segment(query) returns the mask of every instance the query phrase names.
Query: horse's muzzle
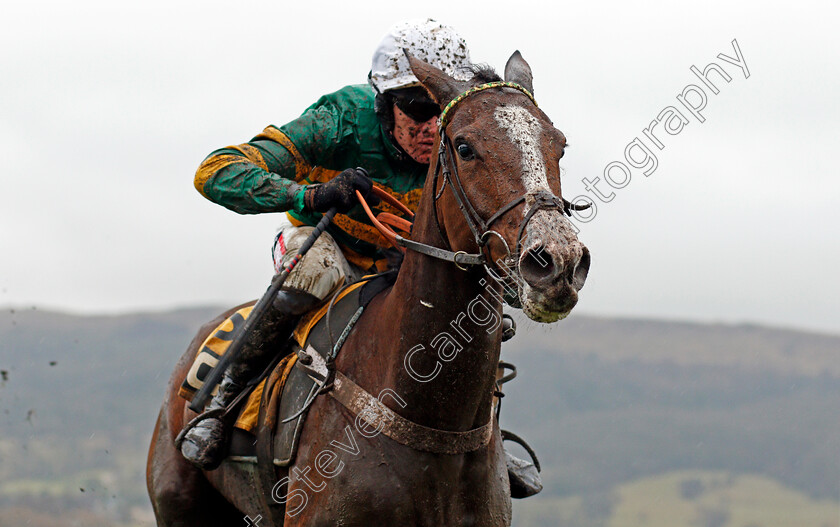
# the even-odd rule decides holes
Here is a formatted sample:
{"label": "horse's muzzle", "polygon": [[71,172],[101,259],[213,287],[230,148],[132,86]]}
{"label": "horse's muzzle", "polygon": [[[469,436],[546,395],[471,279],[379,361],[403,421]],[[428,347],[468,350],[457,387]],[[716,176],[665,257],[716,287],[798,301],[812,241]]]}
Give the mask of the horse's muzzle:
{"label": "horse's muzzle", "polygon": [[525,314],[533,320],[541,322],[551,322],[564,318],[577,303],[579,291],[585,283],[590,264],[590,257],[588,249],[576,239],[570,243],[536,243],[524,250],[519,262],[519,271],[523,281],[522,301]]}
{"label": "horse's muzzle", "polygon": [[577,292],[583,287],[588,273],[590,262],[589,250],[579,242],[573,242],[559,250],[549,251],[544,244],[538,244],[524,251],[519,263],[520,274],[527,284],[536,289],[543,290],[558,286],[558,281],[562,281],[570,286]]}

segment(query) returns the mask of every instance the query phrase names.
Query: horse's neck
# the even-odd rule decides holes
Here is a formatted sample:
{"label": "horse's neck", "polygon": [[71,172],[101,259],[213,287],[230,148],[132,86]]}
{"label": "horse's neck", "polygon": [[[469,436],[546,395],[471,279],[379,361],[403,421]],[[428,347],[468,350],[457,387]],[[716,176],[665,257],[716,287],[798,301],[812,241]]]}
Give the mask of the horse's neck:
{"label": "horse's neck", "polygon": [[[468,271],[459,270],[453,263],[440,260],[408,250],[396,283],[388,297],[383,316],[398,333],[393,349],[385,352],[394,362],[391,381],[407,404],[403,414],[426,426],[454,430],[464,430],[485,424],[489,418],[496,371],[500,349],[501,304],[496,284],[489,279],[481,268]],[[414,240],[442,247],[443,243],[434,219],[429,213],[434,204],[428,202],[420,207],[427,214],[418,214],[411,234]]]}

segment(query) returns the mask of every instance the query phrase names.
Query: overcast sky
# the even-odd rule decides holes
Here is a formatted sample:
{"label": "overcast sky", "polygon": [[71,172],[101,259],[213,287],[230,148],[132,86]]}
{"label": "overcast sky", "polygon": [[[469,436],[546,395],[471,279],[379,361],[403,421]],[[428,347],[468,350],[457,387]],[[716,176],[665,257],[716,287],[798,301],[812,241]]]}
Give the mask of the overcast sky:
{"label": "overcast sky", "polygon": [[[840,333],[840,277],[838,146],[840,126],[840,41],[836,3],[782,2],[645,2],[414,2],[412,9],[393,2],[19,2],[4,4],[0,49],[0,305],[104,313],[209,304],[231,305],[261,294],[272,272],[269,250],[277,215],[241,216],[205,200],[193,189],[193,172],[204,157],[215,148],[246,141],[269,124],[282,125],[323,94],[366,79],[372,51],[389,26],[403,19],[431,16],[454,26],[468,41],[473,59],[502,69],[509,54],[518,48],[533,68],[536,99],[572,144],[564,159],[564,196],[590,195],[581,179],[601,177],[598,189],[613,200],[599,205],[594,220],[577,224],[592,255],[592,268],[576,312],[585,314],[770,324]],[[633,167],[625,187],[615,190],[603,182],[605,168],[614,160],[628,165],[624,148],[637,137],[654,151],[659,165],[648,177]],[[685,113],[688,122],[676,136],[658,132],[663,149],[653,147],[642,131],[670,105]],[[702,124],[676,98],[691,83],[706,90]],[[715,62],[731,76],[730,83],[710,75],[720,92],[713,95],[689,69]],[[735,38],[750,74],[718,57],[719,53],[735,58]]]}

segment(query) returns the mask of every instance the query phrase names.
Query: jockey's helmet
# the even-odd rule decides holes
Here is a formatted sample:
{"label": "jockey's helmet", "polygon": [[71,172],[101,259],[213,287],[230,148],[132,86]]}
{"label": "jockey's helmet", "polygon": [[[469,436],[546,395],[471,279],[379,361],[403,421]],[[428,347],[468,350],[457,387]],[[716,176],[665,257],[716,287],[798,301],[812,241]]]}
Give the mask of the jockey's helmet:
{"label": "jockey's helmet", "polygon": [[392,27],[384,37],[375,51],[373,57],[369,80],[377,93],[420,85],[412,72],[404,51],[442,70],[449,75],[459,80],[469,80],[472,76],[470,57],[466,42],[453,28],[429,18],[425,20],[416,20],[399,23]]}
{"label": "jockey's helmet", "polygon": [[375,110],[384,131],[398,149],[408,156],[393,137],[394,121],[393,109],[394,103],[408,116],[418,122],[424,122],[440,112],[440,105],[431,99],[410,68],[405,51],[430,64],[459,80],[466,81],[473,77],[472,66],[466,42],[453,28],[431,19],[401,22],[392,27],[381,41],[374,53],[368,80],[376,93]]}

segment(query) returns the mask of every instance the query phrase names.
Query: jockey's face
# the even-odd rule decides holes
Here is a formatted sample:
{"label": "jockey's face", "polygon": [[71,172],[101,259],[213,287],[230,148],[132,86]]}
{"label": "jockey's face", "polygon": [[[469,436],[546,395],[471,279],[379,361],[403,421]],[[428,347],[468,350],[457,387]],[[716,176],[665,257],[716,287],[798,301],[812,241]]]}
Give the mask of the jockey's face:
{"label": "jockey's face", "polygon": [[438,116],[436,115],[423,122],[417,122],[403,112],[394,103],[393,107],[394,117],[394,124],[393,135],[400,147],[418,163],[429,164],[434,143],[435,129]]}

